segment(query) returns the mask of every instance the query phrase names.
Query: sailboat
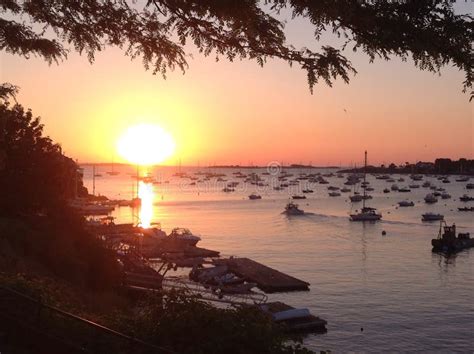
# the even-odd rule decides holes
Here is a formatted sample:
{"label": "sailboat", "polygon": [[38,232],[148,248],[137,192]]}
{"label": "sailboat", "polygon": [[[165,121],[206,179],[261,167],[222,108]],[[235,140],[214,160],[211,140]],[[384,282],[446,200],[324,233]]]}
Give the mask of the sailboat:
{"label": "sailboat", "polygon": [[107,174],[111,176],[115,176],[120,174],[120,172],[119,171],[115,171],[114,168],[114,160],[112,160],[112,169],[111,171],[107,171]]}
{"label": "sailboat", "polygon": [[[350,214],[350,220],[353,221],[376,221],[381,220],[382,216],[379,212],[378,214],[376,208],[366,207],[365,203],[367,198],[366,195],[366,190],[364,187],[363,192],[363,206],[360,212],[355,214]],[[364,177],[364,185],[366,181],[367,154],[367,151],[365,151]]]}

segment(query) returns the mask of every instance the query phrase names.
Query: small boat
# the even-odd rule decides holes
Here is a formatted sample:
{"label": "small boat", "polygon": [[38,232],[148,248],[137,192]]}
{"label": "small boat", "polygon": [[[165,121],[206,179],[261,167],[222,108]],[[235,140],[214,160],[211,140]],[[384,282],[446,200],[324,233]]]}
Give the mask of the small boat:
{"label": "small boat", "polygon": [[463,176],[465,177],[460,177],[455,180],[458,182],[465,182],[469,181],[470,177],[468,176]]}
{"label": "small boat", "polygon": [[390,193],[390,189],[386,188],[383,190],[383,193]]}
{"label": "small boat", "polygon": [[294,195],[293,194],[292,199],[296,200],[301,199],[306,199],[306,196],[302,195]]}
{"label": "small boat", "polygon": [[428,188],[432,185],[431,184],[429,181],[425,181],[422,185],[423,186],[421,187]]}
{"label": "small boat", "polygon": [[168,239],[170,238],[172,239],[180,242],[185,243],[191,246],[195,246],[201,239],[201,237],[192,234],[190,230],[186,228],[174,228],[170,234],[169,233]]}
{"label": "small boat", "polygon": [[350,220],[353,221],[377,221],[381,219],[382,215],[379,213],[377,213],[375,208],[365,207],[363,207],[360,213],[352,214],[350,216]]}
{"label": "small boat", "polygon": [[351,202],[359,202],[363,200],[364,200],[363,196],[359,194],[355,194],[349,197]]}
{"label": "small boat", "polygon": [[234,192],[235,190],[234,188],[226,187],[221,191],[228,193],[229,192]]}
{"label": "small boat", "polygon": [[336,191],[340,189],[339,187],[331,186],[327,187],[327,189],[331,191]]}
{"label": "small boat", "polygon": [[449,193],[445,192],[444,191],[441,195],[441,198],[444,199],[450,199],[451,197],[451,195]]}
{"label": "small boat", "polygon": [[328,196],[335,197],[341,196],[341,193],[334,191],[335,192],[331,192],[327,193],[330,195]]}
{"label": "small boat", "polygon": [[474,199],[474,197],[471,197],[465,194],[459,198],[460,200],[464,202],[473,201]]}
{"label": "small boat", "polygon": [[302,192],[305,193],[313,193],[315,192],[311,189],[303,189]]}
{"label": "small boat", "polygon": [[459,207],[458,210],[461,211],[474,211],[474,207]]}
{"label": "small boat", "polygon": [[398,191],[399,189],[398,185],[397,184],[393,184],[391,187],[391,190],[394,191]]}
{"label": "small boat", "polygon": [[414,206],[414,202],[412,201],[404,200],[406,201],[402,201],[398,203],[400,207],[409,207]]}
{"label": "small boat", "polygon": [[455,224],[448,226],[444,221],[440,221],[440,228],[438,238],[432,239],[431,243],[433,248],[432,249],[433,252],[438,252],[453,253],[458,252],[464,249],[474,247],[474,239],[471,239],[469,233],[459,233],[456,237],[456,228]]}
{"label": "small boat", "polygon": [[400,192],[411,192],[410,188],[406,187],[403,187],[398,190]]}
{"label": "small boat", "polygon": [[351,191],[351,189],[346,187],[345,187],[340,190],[340,191],[344,193],[347,193]]}
{"label": "small boat", "polygon": [[248,197],[250,200],[254,200],[261,199],[263,198],[259,195],[255,193],[250,194]]}
{"label": "small boat", "polygon": [[426,203],[431,204],[438,202],[438,200],[435,195],[431,194],[427,194],[424,199]]}
{"label": "small boat", "polygon": [[474,189],[474,183],[469,183],[466,185],[466,189]]}
{"label": "small boat", "polygon": [[291,202],[287,204],[285,208],[284,213],[288,215],[302,215],[305,213],[304,210],[301,209],[300,210],[298,205],[292,202]]}
{"label": "small boat", "polygon": [[422,221],[435,221],[444,220],[444,215],[440,214],[436,214],[431,212],[427,212],[429,213],[422,214]]}

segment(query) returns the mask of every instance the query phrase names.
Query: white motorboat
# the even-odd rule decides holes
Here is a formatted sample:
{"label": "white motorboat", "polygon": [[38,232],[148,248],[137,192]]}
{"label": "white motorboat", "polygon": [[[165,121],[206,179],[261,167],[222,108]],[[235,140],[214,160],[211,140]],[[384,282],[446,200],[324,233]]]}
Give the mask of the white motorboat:
{"label": "white motorboat", "polygon": [[194,246],[201,240],[201,237],[200,237],[196,235],[192,234],[190,230],[186,228],[174,228],[168,237],[181,242]]}
{"label": "white motorboat", "polygon": [[292,203],[294,202],[289,202],[286,206],[284,212],[285,214],[290,215],[302,215],[305,213],[304,210],[300,209],[299,208],[298,204]]}

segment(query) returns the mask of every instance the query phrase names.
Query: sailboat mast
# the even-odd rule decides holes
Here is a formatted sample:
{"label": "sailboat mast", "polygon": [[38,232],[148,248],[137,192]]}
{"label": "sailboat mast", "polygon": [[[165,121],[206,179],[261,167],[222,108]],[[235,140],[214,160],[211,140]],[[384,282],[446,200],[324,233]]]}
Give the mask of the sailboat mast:
{"label": "sailboat mast", "polygon": [[93,168],[93,194],[95,197],[95,183],[96,171],[96,167],[94,163]]}
{"label": "sailboat mast", "polygon": [[363,195],[363,208],[365,208],[366,192],[366,176],[367,158],[367,151],[365,151],[364,169],[364,178]]}

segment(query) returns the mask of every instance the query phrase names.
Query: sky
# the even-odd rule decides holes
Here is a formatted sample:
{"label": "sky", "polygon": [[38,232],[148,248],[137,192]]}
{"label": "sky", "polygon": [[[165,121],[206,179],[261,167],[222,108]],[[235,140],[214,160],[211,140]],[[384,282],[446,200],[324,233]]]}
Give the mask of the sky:
{"label": "sky", "polygon": [[[347,84],[339,80],[331,88],[322,83],[316,86],[313,95],[309,91],[305,72],[282,61],[271,60],[262,68],[255,62],[238,60],[232,63],[223,59],[216,63],[213,56],[203,57],[190,47],[193,57],[189,59],[189,68],[184,75],[179,71],[169,72],[166,80],[145,70],[139,58],[133,61],[117,48],[109,48],[97,54],[92,66],[85,57],[71,52],[67,61],[51,66],[39,58],[26,59],[0,52],[0,82],[11,82],[21,87],[18,102],[42,118],[46,134],[62,145],[64,153],[80,162],[124,161],[117,153],[117,140],[128,128],[137,124],[157,124],[174,138],[176,149],[174,154],[162,163],[170,165],[180,162],[184,165],[245,164],[265,165],[271,162],[323,165],[348,165],[362,163],[364,150],[368,150],[370,164],[431,161],[438,157],[473,158],[473,103],[462,91],[463,73],[454,68],[445,67],[439,75],[418,70],[409,59],[407,63],[395,58],[390,61],[376,60],[372,65],[362,53],[345,52],[359,73]],[[311,25],[300,19],[293,22],[288,14],[286,32],[289,41],[297,47],[315,47],[319,45],[312,36]],[[322,42],[334,43],[334,37],[325,35]],[[470,10],[468,3],[459,5],[463,11]]]}

